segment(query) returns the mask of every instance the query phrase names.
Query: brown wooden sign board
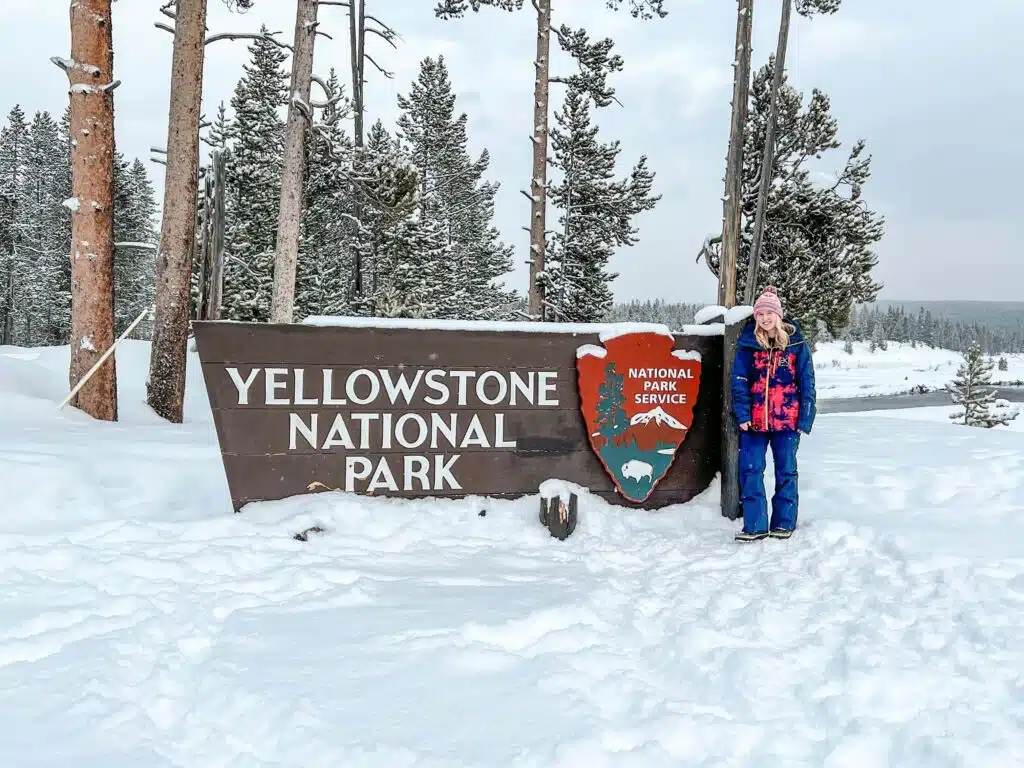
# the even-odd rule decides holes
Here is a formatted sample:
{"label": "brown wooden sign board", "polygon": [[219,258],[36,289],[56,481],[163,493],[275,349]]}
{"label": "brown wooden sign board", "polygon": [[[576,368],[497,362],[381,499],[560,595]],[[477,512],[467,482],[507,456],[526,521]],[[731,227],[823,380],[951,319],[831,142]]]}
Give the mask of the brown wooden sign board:
{"label": "brown wooden sign board", "polygon": [[341,317],[336,325],[194,322],[196,340],[234,509],[253,501],[274,500],[328,489],[387,497],[515,497],[537,493],[539,484],[550,477],[573,482],[616,504],[654,508],[688,501],[707,488],[720,468],[721,335],[674,335],[675,349],[700,353],[700,384],[689,431],[667,473],[642,504],[632,504],[619,493],[588,440],[577,384],[577,349],[601,343],[597,326],[558,326],[558,330],[537,330],[539,324],[480,325],[471,331],[463,323],[445,327],[356,322],[346,325]]}

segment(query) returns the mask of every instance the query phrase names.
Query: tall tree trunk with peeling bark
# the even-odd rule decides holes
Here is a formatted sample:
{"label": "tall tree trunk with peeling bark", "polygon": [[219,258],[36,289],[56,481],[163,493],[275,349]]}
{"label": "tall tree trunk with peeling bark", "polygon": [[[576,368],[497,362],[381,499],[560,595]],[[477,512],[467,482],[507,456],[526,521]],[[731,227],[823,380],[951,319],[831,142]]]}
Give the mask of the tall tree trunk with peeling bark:
{"label": "tall tree trunk with peeling bark", "polygon": [[312,125],[312,110],[310,98],[317,20],[317,0],[297,0],[297,4],[291,83],[285,136],[273,290],[271,309],[271,321],[277,323],[292,323],[294,311],[295,284],[304,188],[306,129]]}
{"label": "tall tree trunk with peeling bark", "polygon": [[[721,255],[719,270],[718,299],[720,306],[733,307],[737,302],[737,273],[740,249],[740,235],[742,230],[743,152],[748,111],[750,83],[753,0],[738,0],[738,11],[734,63],[734,82],[725,185]],[[734,520],[741,515],[738,475],[739,430],[731,411],[733,406],[731,388],[735,350],[742,324],[726,326],[723,342],[723,392],[721,418],[722,440],[722,487],[720,504],[722,515]]]}
{"label": "tall tree trunk with peeling bark", "polygon": [[189,307],[189,293],[196,223],[195,208],[198,180],[199,128],[200,121],[207,5],[206,0],[177,0],[171,78],[166,174],[159,251],[156,268],[156,306],[147,390],[147,403],[156,413],[174,423],[182,423],[185,381]]}
{"label": "tall tree trunk with peeling bark", "polygon": [[533,151],[530,198],[531,202],[530,226],[529,313],[534,318],[544,320],[545,304],[542,286],[539,279],[544,270],[547,247],[546,234],[547,164],[549,119],[551,0],[537,0],[535,6],[537,13],[537,36],[534,66],[536,74],[533,125],[531,137]]}
{"label": "tall tree trunk with peeling bark", "polygon": [[[70,83],[70,134],[72,142],[72,197],[66,204],[72,209],[72,320],[70,382],[72,389],[114,342],[114,142],[113,66],[111,0],[73,0],[70,5],[71,61],[53,59],[67,72]],[[80,390],[71,403],[95,419],[117,421],[116,361],[112,354]]]}
{"label": "tall tree trunk with peeling bark", "polygon": [[738,0],[738,11],[734,63],[734,84],[732,98],[732,107],[725,182],[721,259],[719,274],[718,303],[729,308],[736,304],[737,282],[737,269],[740,246],[740,233],[742,229],[742,209],[743,153],[745,130],[747,120],[752,52],[751,47],[753,0]]}

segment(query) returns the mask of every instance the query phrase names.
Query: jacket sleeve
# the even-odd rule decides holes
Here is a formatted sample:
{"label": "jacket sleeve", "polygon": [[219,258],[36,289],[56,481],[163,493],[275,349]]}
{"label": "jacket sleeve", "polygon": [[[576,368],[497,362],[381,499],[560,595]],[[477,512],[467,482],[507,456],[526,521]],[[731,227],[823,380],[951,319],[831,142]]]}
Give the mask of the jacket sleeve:
{"label": "jacket sleeve", "polygon": [[800,411],[797,425],[799,430],[805,433],[810,434],[816,415],[816,389],[815,374],[811,352],[807,344],[802,344],[797,359],[797,383],[800,395]]}
{"label": "jacket sleeve", "polygon": [[732,411],[736,418],[739,425],[751,421],[751,400],[749,379],[751,366],[751,356],[748,350],[738,347],[734,357],[731,385],[731,391],[733,403]]}

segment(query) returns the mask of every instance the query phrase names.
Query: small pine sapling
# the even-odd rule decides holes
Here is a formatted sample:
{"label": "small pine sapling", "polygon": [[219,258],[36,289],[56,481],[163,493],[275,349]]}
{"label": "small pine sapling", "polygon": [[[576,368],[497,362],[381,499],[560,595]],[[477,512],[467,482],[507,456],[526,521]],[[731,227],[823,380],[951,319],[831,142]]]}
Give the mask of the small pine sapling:
{"label": "small pine sapling", "polygon": [[947,387],[953,401],[961,409],[950,415],[952,421],[969,426],[989,428],[1006,425],[1016,417],[1016,413],[1008,413],[1004,410],[995,408],[994,399],[995,395],[991,388],[991,380],[993,363],[985,358],[980,346],[975,342],[969,346],[963,363],[958,370],[956,377]]}

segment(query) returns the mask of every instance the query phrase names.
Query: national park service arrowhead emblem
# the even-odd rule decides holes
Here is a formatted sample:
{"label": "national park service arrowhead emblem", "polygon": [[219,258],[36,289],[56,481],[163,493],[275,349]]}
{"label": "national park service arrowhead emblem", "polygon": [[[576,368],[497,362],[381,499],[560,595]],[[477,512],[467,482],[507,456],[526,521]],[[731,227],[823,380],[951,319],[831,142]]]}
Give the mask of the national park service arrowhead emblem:
{"label": "national park service arrowhead emblem", "polygon": [[675,338],[667,331],[607,332],[601,335],[603,346],[585,345],[577,349],[578,389],[590,443],[621,495],[633,502],[644,502],[667,473],[691,425],[700,382],[701,358],[699,351],[674,350]]}

